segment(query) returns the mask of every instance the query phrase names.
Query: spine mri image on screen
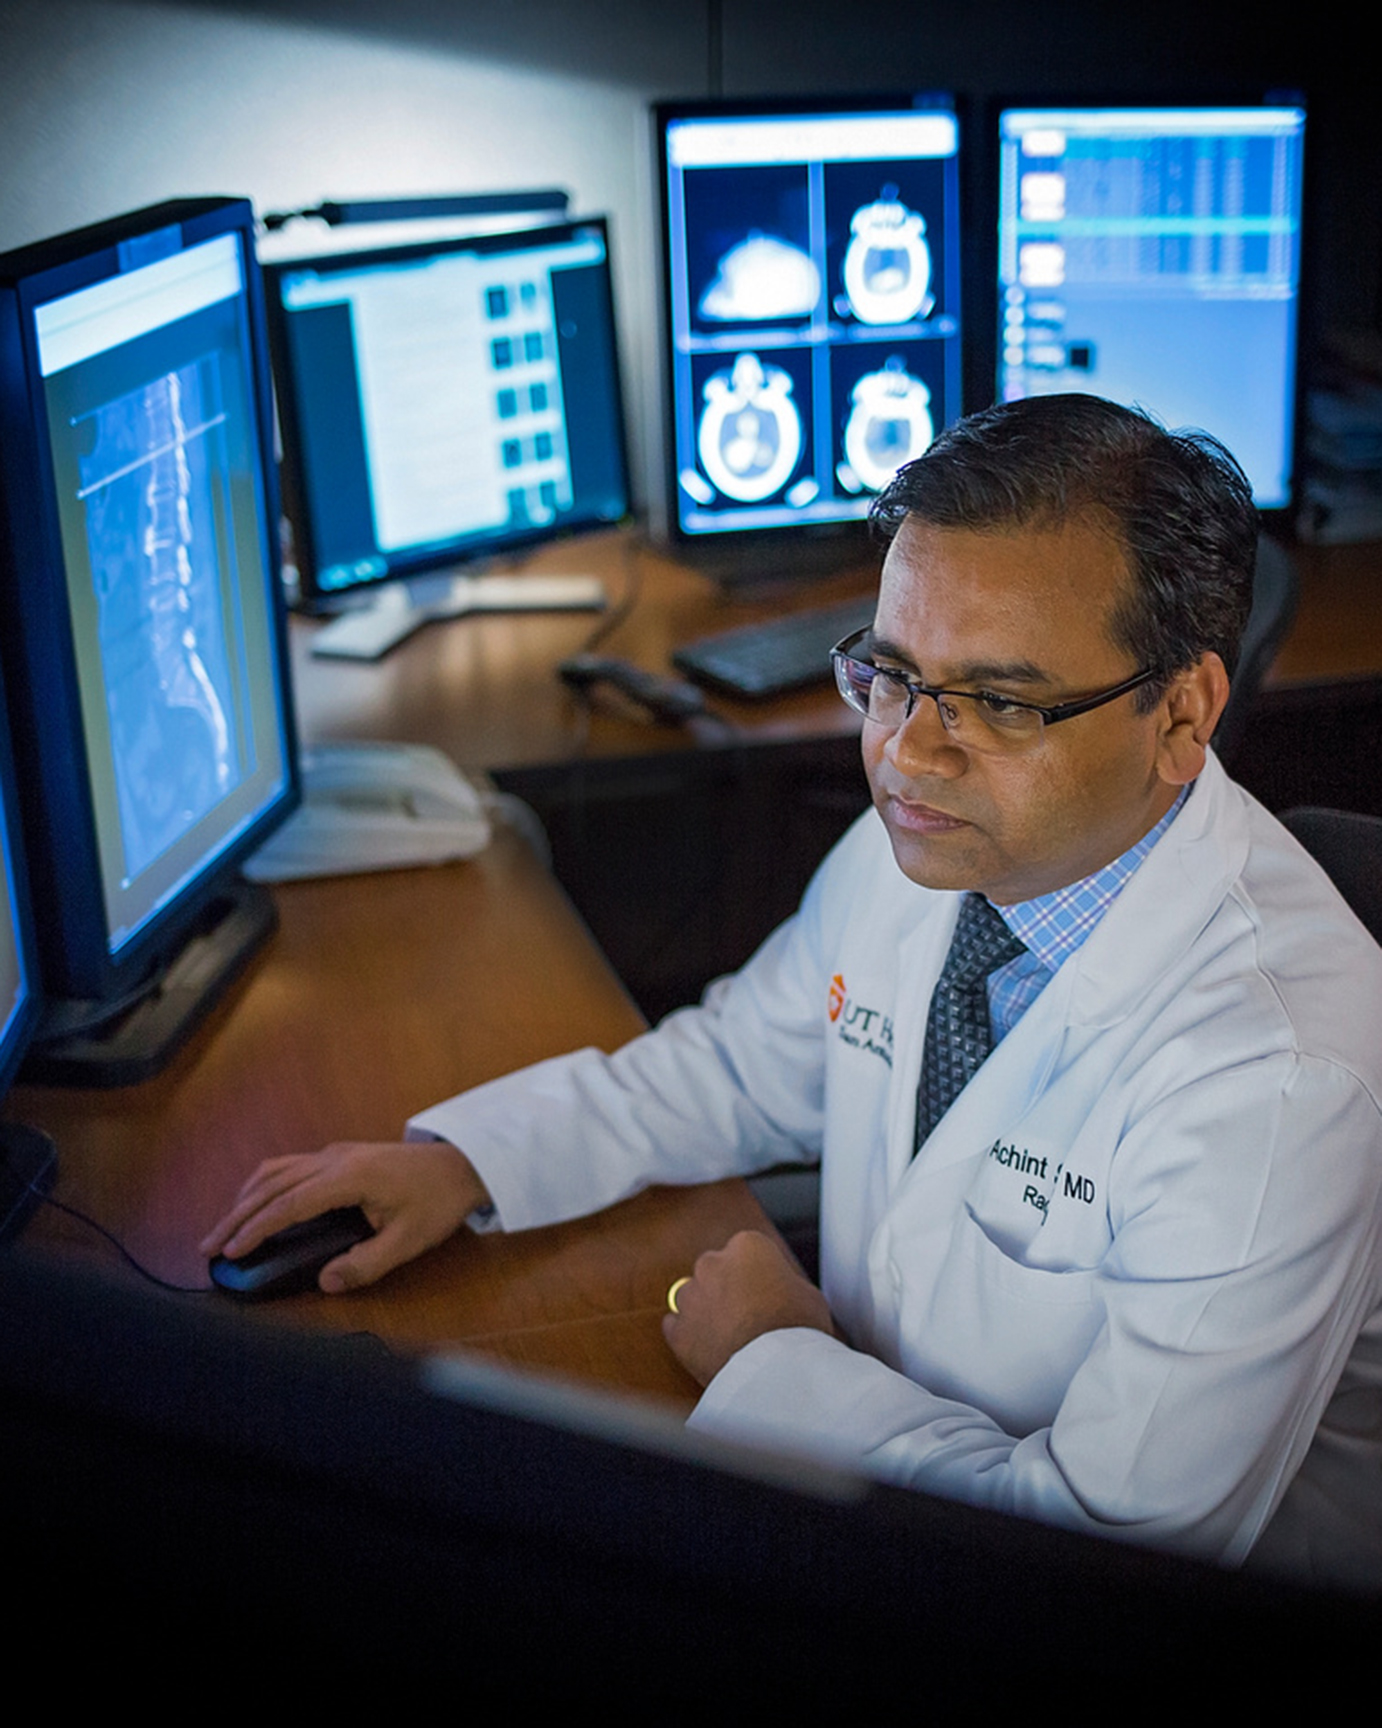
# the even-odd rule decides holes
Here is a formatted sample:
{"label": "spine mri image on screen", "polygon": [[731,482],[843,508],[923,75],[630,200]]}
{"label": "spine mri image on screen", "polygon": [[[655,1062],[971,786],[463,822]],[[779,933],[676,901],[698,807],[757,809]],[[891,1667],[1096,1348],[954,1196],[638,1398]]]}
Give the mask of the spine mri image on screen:
{"label": "spine mri image on screen", "polygon": [[130,1084],[159,1070],[274,928],[274,902],[236,874],[243,859],[299,799],[277,540],[271,405],[252,209],[245,199],[170,201],[0,257],[0,568],[6,666],[44,999],[43,1022],[26,1057],[53,1084]]}
{"label": "spine mri image on screen", "polygon": [[268,671],[273,580],[264,507],[258,491],[255,416],[246,358],[245,267],[229,234],[48,300],[35,313],[62,569],[112,953],[240,835],[285,785],[280,690]]}
{"label": "spine mri image on screen", "polygon": [[958,248],[954,242],[956,129],[949,112],[676,116],[666,121],[668,283],[677,520],[684,533],[845,521],[866,515],[869,499],[958,412]]}
{"label": "spine mri image on screen", "polygon": [[219,437],[223,423],[215,355],[204,355],[78,417],[73,432],[91,448],[78,458],[109,720],[126,872],[135,876],[228,794],[241,778],[239,750],[229,724],[230,682],[212,477],[224,464],[207,462],[205,441]]}

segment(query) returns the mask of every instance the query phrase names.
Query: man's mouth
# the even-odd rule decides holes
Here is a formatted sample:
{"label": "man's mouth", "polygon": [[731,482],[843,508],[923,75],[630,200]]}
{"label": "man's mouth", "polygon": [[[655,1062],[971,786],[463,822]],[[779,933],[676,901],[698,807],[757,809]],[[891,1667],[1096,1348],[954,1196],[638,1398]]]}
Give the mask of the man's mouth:
{"label": "man's mouth", "polygon": [[887,797],[884,814],[892,825],[908,832],[926,836],[944,834],[969,826],[965,820],[923,803],[907,800],[893,793]]}

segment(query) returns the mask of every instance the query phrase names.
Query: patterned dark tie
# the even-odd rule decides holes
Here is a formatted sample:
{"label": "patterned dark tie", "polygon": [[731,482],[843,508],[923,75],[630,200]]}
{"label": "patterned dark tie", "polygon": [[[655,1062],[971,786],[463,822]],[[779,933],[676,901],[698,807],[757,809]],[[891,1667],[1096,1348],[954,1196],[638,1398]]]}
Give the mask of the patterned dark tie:
{"label": "patterned dark tie", "polygon": [[915,1146],[918,1150],[990,1053],[993,1046],[986,986],[988,975],[1026,950],[984,895],[972,892],[964,898],[948,955],[931,998],[918,1103]]}

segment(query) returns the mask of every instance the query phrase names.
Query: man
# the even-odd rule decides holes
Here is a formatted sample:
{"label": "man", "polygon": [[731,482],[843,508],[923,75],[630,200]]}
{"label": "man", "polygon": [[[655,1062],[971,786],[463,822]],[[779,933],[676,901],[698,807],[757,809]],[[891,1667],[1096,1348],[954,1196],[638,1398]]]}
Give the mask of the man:
{"label": "man", "polygon": [[670,1346],[705,1386],[693,1425],[854,1461],[892,1480],[1070,1525],[1242,1561],[1296,1483],[1272,1534],[1279,1560],[1326,1542],[1335,1575],[1382,1551],[1381,1323],[1382,957],[1312,863],[1208,753],[1249,604],[1256,526],[1245,479],[1221,447],[1091,398],[1064,396],[1001,406],[951,428],[879,498],[876,516],[892,533],[873,628],[835,652],[841,693],[864,712],[863,751],[875,805],[827,859],[798,912],[740,973],[612,1058],[586,1051],[497,1081],[418,1116],[402,1148],[347,1146],[262,1167],[205,1247],[243,1253],[266,1232],[334,1205],[361,1202],[380,1233],[323,1272],[326,1290],[366,1282],[460,1226],[521,1228],[597,1209],[651,1181],[692,1182],[822,1156],[821,1289],[811,1286],[766,1237],[747,1234],[699,1260],[664,1327]]}

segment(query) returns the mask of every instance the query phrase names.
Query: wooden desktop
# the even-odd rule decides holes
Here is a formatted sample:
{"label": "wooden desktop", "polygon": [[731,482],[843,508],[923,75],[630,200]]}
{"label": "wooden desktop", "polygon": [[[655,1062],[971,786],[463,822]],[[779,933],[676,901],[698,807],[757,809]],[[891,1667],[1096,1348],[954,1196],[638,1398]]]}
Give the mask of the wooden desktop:
{"label": "wooden desktop", "polygon": [[[490,772],[549,767],[578,759],[599,761],[857,737],[859,721],[825,684],[764,703],[710,696],[711,717],[677,727],[655,726],[608,701],[588,717],[574,694],[550,674],[558,662],[582,648],[600,620],[587,612],[479,616],[422,630],[379,663],[354,665],[313,659],[310,649],[318,624],[295,618],[292,631],[294,679],[302,736],[312,741],[376,738],[433,743],[465,766]],[[691,639],[792,610],[870,594],[877,583],[878,554],[866,551],[835,576],[798,585],[729,590],[633,534],[612,532],[546,546],[522,566],[535,572],[596,575],[603,581],[612,610],[631,602],[600,647],[652,671],[669,672],[673,650]],[[1302,598],[1295,622],[1268,675],[1268,691],[1382,677],[1382,589],[1378,545],[1294,547]]]}
{"label": "wooden desktop", "polygon": [[[621,1450],[594,1483],[583,1437],[560,1449],[516,1415],[484,1451],[484,1408],[357,1392],[384,1369],[366,1352],[352,1376],[313,1362],[307,1398],[286,1396],[287,1372],[222,1381],[221,1327],[192,1326],[177,1306],[155,1333],[127,1324],[145,1404],[109,1392],[123,1371],[100,1324],[83,1333],[77,1372],[100,1380],[102,1397],[68,1408],[12,1400],[18,1510],[6,1525],[7,1557],[67,1649],[71,1625],[131,1619],[210,1671],[283,1647],[355,1682],[363,1651],[373,1671],[420,1675],[468,1696],[492,1678],[507,1701],[550,1685],[561,1698],[649,1696],[714,1707],[769,1669],[775,1690],[809,1708],[845,1675],[855,1712],[871,1683],[890,1712],[924,1673],[941,1704],[1010,1706],[1035,1672],[1091,1704],[1152,1674],[1178,1698],[1211,1661],[1247,1674],[1265,1647],[1280,1672],[1337,1671],[1371,1647],[1376,1602],[1300,1590],[881,1487],[855,1506]],[[259,1159],[345,1137],[394,1137],[412,1109],[580,1041],[612,1048],[640,1030],[643,1018],[546,868],[514,830],[501,826],[490,849],[465,864],[280,887],[281,926],[268,952],[161,1078],[109,1094],[20,1089],[5,1108],[52,1131],[63,1154],[59,1197],[100,1217],[157,1273],[183,1284],[205,1282],[194,1242]],[[460,1235],[356,1298],[306,1298],[260,1311],[276,1352],[300,1346],[283,1327],[367,1328],[406,1350],[445,1342],[688,1407],[697,1390],[662,1345],[665,1286],[704,1248],[763,1218],[741,1182],[649,1192],[601,1217],[509,1238]],[[293,626],[303,736],[429,740],[472,768],[656,759],[671,776],[693,756],[724,754],[725,734],[659,733],[609,713],[584,722],[550,669],[590,631],[590,618],[556,616],[434,625],[375,668],[309,662],[310,622]],[[644,553],[644,598],[608,645],[660,671],[674,642],[748,614],[678,567]],[[782,740],[852,742],[852,719],[826,690],[758,708],[729,706],[739,736],[770,758]],[[1382,667],[1357,620],[1316,618],[1308,587],[1300,621],[1355,678]],[[45,1212],[29,1233],[57,1254],[119,1264],[77,1224]],[[582,550],[613,584],[623,558],[616,543]],[[1033,1602],[1056,1601],[1073,1635],[1055,1640]],[[1279,666],[1310,679],[1323,669],[1288,643]],[[1352,587],[1333,557],[1324,562],[1346,611]],[[36,1324],[51,1326],[51,1290],[38,1290]]]}
{"label": "wooden desktop", "polygon": [[[447,866],[281,886],[275,891],[282,921],[268,951],[164,1074],[143,1085],[106,1092],[24,1087],[11,1094],[6,1113],[45,1128],[60,1148],[58,1198],[102,1222],[160,1279],[195,1289],[208,1281],[195,1244],[260,1160],[345,1139],[396,1139],[411,1110],[524,1064],[587,1042],[611,1049],[642,1030],[643,1020],[526,841],[501,825],[490,847],[476,859]],[[369,1291],[345,1298],[304,1297],[259,1308],[265,1320],[373,1332],[403,1350],[463,1344],[523,1366],[564,1372],[691,1405],[698,1390],[662,1344],[660,1322],[667,1285],[703,1250],[766,1220],[742,1182],[699,1189],[649,1191],[600,1219],[509,1237],[462,1234]],[[45,1207],[29,1227],[28,1240],[123,1271],[111,1248],[77,1222]]]}
{"label": "wooden desktop", "polygon": [[310,651],[319,623],[296,617],[292,630],[293,675],[302,736],[309,741],[384,739],[434,744],[466,768],[489,771],[555,767],[579,759],[605,761],[858,735],[858,718],[824,685],[763,702],[708,697],[711,714],[682,726],[656,726],[612,700],[598,699],[592,713],[553,673],[557,663],[581,650],[596,629],[616,614],[600,650],[654,671],[670,672],[672,651],[693,638],[771,617],[780,611],[870,595],[877,581],[877,557],[866,553],[832,578],[732,592],[628,532],[610,532],[556,543],[533,554],[522,567],[535,573],[593,575],[602,580],[609,604],[605,619],[587,612],[491,614],[423,628],[379,662],[353,663],[315,659]]}
{"label": "wooden desktop", "polygon": [[[98,1220],[159,1278],[193,1289],[207,1284],[196,1242],[262,1158],[315,1149],[338,1139],[394,1140],[412,1111],[509,1070],[586,1043],[613,1050],[645,1027],[644,1019],[530,844],[500,818],[492,844],[477,859],[448,866],[285,885],[275,890],[281,925],[268,950],[170,1067],[152,1082],[107,1092],[18,1087],[4,1112],[47,1130],[60,1148],[58,1199]],[[371,1290],[346,1298],[305,1297],[262,1307],[266,1320],[373,1332],[405,1350],[461,1343],[521,1365],[573,1374],[690,1405],[698,1389],[667,1351],[659,1329],[669,1282],[740,1227],[772,1228],[745,1185],[737,1180],[695,1190],[651,1190],[600,1218],[512,1237],[460,1235]],[[590,614],[496,616],[428,627],[376,665],[315,661],[308,652],[315,624],[294,619],[292,636],[299,731],[305,742],[376,738],[434,743],[473,772],[515,763],[559,763],[583,748],[613,757],[687,744],[599,711],[587,723],[552,668],[590,634]],[[645,596],[633,607],[613,651],[654,658],[681,638],[773,608],[771,595],[739,612],[701,578],[613,534],[539,553],[534,568],[593,568],[616,602],[629,587]],[[846,710],[813,692],[744,717],[759,738],[853,728]],[[30,1240],[126,1273],[112,1248],[76,1221],[45,1208],[29,1227]],[[706,723],[704,742],[723,739],[727,728]]]}

